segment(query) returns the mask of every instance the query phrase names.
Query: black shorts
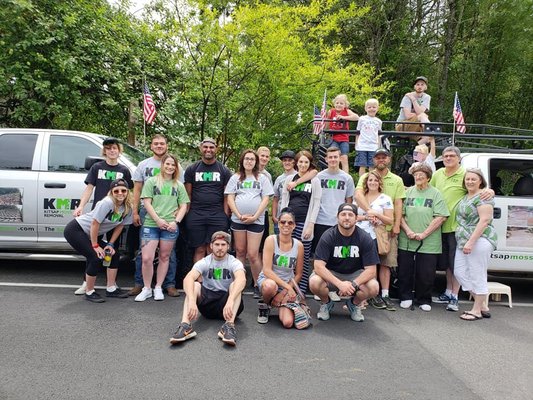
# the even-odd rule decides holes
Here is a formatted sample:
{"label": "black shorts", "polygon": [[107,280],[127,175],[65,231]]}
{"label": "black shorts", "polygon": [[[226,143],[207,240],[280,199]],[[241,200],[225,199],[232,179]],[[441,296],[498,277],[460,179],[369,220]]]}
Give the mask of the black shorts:
{"label": "black shorts", "polygon": [[245,231],[258,234],[262,234],[264,230],[264,225],[254,224],[245,224],[237,223],[232,221],[231,224],[231,229],[234,231]]}
{"label": "black shorts", "polygon": [[189,246],[195,248],[210,243],[212,234],[219,231],[228,232],[229,222],[228,216],[223,212],[203,212],[194,210],[190,210],[186,217],[185,223],[188,235]]}
{"label": "black shorts", "polygon": [[454,268],[454,264],[456,248],[457,244],[454,231],[449,233],[442,233],[442,253],[438,257],[437,266],[437,270],[441,271],[445,271],[449,268],[453,274]]}
{"label": "black shorts", "polygon": [[[201,298],[198,304],[198,308],[200,312],[205,318],[212,319],[219,319],[224,320],[223,311],[229,296],[229,292],[219,291],[213,291],[206,288],[203,285],[201,288]],[[240,315],[244,308],[242,300],[237,311],[237,316]]]}

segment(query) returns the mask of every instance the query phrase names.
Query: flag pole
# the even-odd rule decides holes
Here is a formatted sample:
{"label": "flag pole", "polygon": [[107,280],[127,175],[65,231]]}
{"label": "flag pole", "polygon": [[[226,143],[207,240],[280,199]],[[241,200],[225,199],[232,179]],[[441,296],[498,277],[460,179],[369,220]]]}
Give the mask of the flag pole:
{"label": "flag pole", "polygon": [[[325,143],[325,136],[324,129],[323,129],[325,126],[324,116],[322,116],[322,130],[320,134],[320,144],[324,145]],[[322,107],[327,104],[327,88],[325,88],[323,100]],[[326,115],[327,113],[327,106],[325,107],[326,111]]]}
{"label": "flag pole", "polygon": [[455,95],[453,109],[453,122],[452,141],[452,146],[455,146],[455,138],[456,124],[456,120],[455,116],[456,108],[457,96],[457,92],[456,90]]}

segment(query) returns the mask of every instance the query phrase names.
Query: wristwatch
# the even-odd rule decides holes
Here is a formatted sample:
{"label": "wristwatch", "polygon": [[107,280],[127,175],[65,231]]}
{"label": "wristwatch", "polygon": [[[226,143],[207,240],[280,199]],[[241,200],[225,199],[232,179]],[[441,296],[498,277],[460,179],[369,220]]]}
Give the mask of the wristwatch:
{"label": "wristwatch", "polygon": [[356,291],[359,291],[360,290],[359,285],[356,284],[355,281],[352,281],[351,283],[353,287],[355,290],[354,294],[358,292]]}

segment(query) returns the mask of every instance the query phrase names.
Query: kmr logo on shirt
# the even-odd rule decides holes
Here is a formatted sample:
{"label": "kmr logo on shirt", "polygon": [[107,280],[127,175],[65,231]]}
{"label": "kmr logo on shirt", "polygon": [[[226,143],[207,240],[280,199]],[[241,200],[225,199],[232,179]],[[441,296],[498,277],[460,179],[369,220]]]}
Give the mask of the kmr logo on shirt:
{"label": "kmr logo on shirt", "polygon": [[321,187],[324,189],[332,189],[345,190],[345,182],[340,180],[332,179],[321,179]]}
{"label": "kmr logo on shirt", "polygon": [[278,267],[294,269],[296,264],[296,258],[287,256],[285,255],[275,255],[274,254],[273,259],[274,264],[278,266]]}
{"label": "kmr logo on shirt", "polygon": [[359,250],[358,246],[335,246],[333,256],[337,258],[355,258],[359,257]]}
{"label": "kmr logo on shirt", "polygon": [[154,168],[150,167],[146,167],[144,173],[145,177],[150,177],[157,176],[159,173],[160,175],[161,168],[157,167]]}
{"label": "kmr logo on shirt", "polygon": [[406,198],[405,201],[406,206],[419,207],[426,207],[431,208],[433,205],[433,199],[419,198]]}
{"label": "kmr logo on shirt", "polygon": [[161,188],[156,187],[155,185],[153,189],[154,195],[178,196],[178,189],[169,185],[165,185]]}
{"label": "kmr logo on shirt", "polygon": [[240,189],[261,189],[261,187],[260,182],[256,181],[247,181],[243,182],[237,182],[237,188]]}
{"label": "kmr logo on shirt", "polygon": [[121,213],[114,213],[112,209],[106,216],[105,218],[112,222],[121,222],[123,218],[122,219],[123,214]]}
{"label": "kmr logo on shirt", "polygon": [[210,268],[208,272],[208,278],[216,280],[231,279],[231,274],[230,270],[223,268]]}
{"label": "kmr logo on shirt", "polygon": [[111,180],[119,179],[123,178],[124,174],[122,172],[116,171],[110,171],[103,169],[99,169],[98,172],[98,179]]}
{"label": "kmr logo on shirt", "polygon": [[301,192],[307,192],[311,193],[311,187],[312,187],[311,183],[302,183],[298,185],[292,190],[296,191]]}
{"label": "kmr logo on shirt", "polygon": [[218,172],[196,172],[195,175],[195,181],[198,182],[218,182],[221,180],[220,177],[220,173]]}

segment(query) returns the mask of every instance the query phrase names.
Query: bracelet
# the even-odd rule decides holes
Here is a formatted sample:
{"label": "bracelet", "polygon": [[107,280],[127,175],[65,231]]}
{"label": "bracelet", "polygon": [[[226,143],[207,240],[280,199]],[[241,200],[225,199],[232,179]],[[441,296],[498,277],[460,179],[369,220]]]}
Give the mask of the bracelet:
{"label": "bracelet", "polygon": [[356,284],[355,281],[352,281],[351,283],[353,287],[355,290],[354,294],[358,292],[356,291],[359,291],[360,290],[359,285]]}
{"label": "bracelet", "polygon": [[92,248],[95,249],[96,249],[100,246],[99,245],[97,242],[96,244],[92,244]]}
{"label": "bracelet", "polygon": [[110,242],[107,242],[106,246],[108,246],[112,248],[114,248],[114,243]]}

